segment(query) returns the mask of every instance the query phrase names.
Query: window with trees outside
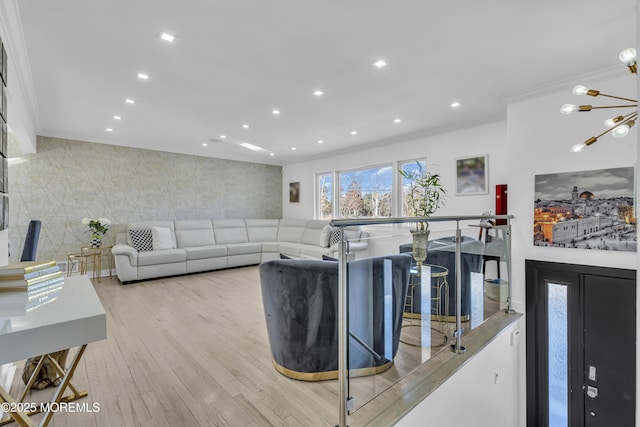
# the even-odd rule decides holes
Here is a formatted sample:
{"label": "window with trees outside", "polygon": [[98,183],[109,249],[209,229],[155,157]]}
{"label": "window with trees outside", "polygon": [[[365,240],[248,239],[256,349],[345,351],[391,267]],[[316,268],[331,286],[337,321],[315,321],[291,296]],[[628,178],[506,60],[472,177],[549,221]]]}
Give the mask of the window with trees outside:
{"label": "window with trees outside", "polygon": [[[412,216],[415,214],[410,209],[406,200],[411,186],[414,180],[399,175],[399,184],[401,196],[400,199],[400,207],[398,210],[400,216]],[[426,170],[426,160],[422,159],[418,160],[414,159],[414,160],[399,162],[398,168],[404,172],[415,173],[419,173]]]}
{"label": "window with trees outside", "polygon": [[[320,173],[316,175],[316,214],[318,219],[347,218],[362,218],[402,216],[412,215],[407,210],[406,195],[413,180],[400,176],[398,170],[410,172],[419,172],[420,168],[426,168],[426,159],[422,158],[345,171]],[[334,196],[339,198],[334,205]]]}
{"label": "window with trees outside", "polygon": [[391,164],[370,168],[339,172],[338,176],[340,188],[339,195],[339,217],[344,218],[373,217],[392,217],[392,196],[393,168]]}
{"label": "window with trees outside", "polygon": [[333,209],[332,199],[333,197],[332,174],[330,173],[317,174],[318,206],[318,219],[331,219],[333,215],[332,213]]}

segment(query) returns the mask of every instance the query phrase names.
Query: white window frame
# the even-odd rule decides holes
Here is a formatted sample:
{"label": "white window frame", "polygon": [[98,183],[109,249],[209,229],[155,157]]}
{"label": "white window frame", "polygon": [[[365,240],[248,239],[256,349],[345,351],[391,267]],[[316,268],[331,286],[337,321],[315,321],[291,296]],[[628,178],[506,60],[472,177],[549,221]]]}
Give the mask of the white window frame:
{"label": "white window frame", "polygon": [[376,169],[391,167],[392,171],[392,180],[390,189],[391,193],[391,217],[398,217],[403,215],[402,209],[403,205],[402,201],[403,191],[402,185],[404,181],[398,172],[406,164],[416,163],[416,161],[423,162],[426,170],[427,167],[427,156],[402,160],[398,160],[386,163],[382,163],[351,168],[316,173],[314,180],[315,185],[314,210],[316,219],[321,219],[320,186],[320,180],[322,176],[331,176],[332,182],[332,192],[331,196],[332,208],[332,219],[340,219],[340,182],[341,174],[363,170]]}
{"label": "white window frame", "polygon": [[321,177],[326,176],[330,176],[332,180],[332,191],[329,197],[330,197],[332,205],[332,218],[335,218],[335,202],[334,204],[335,196],[335,181],[334,172],[328,171],[330,172],[324,172],[316,173],[314,181],[315,183],[314,211],[315,213],[314,215],[316,219],[322,219],[321,204],[320,195],[321,197],[320,186],[320,181]]}
{"label": "white window frame", "polygon": [[379,169],[391,167],[392,181],[390,189],[391,197],[391,216],[393,216],[393,197],[394,189],[393,185],[394,173],[398,173],[396,171],[394,162],[389,162],[387,163],[383,163],[371,165],[367,165],[360,167],[346,169],[336,170],[334,174],[334,200],[333,204],[334,210],[334,218],[341,218],[340,213],[340,178],[341,174],[370,169]]}

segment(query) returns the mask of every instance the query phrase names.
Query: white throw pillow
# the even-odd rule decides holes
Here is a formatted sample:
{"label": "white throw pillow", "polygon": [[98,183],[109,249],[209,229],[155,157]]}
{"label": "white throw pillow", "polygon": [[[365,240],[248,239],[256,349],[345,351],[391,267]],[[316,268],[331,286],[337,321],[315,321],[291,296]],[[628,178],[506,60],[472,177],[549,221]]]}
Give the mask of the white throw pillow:
{"label": "white throw pillow", "polygon": [[319,240],[320,240],[319,244],[321,248],[326,248],[330,246],[330,238],[332,233],[332,229],[330,225],[326,225],[321,231]]}
{"label": "white throw pillow", "polygon": [[154,251],[159,250],[163,250],[174,249],[173,244],[171,233],[171,229],[164,227],[160,227],[152,226],[153,249]]}

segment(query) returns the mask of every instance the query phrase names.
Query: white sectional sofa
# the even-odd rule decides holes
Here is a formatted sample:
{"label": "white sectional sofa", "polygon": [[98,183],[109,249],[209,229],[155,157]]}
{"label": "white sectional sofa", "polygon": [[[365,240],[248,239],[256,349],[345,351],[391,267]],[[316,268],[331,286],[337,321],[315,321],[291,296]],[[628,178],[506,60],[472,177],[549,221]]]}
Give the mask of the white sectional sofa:
{"label": "white sectional sofa", "polygon": [[[273,219],[227,219],[217,220],[146,221],[128,224],[126,233],[118,233],[113,251],[117,275],[122,283],[154,278],[258,264],[264,261],[279,258],[281,254],[293,257],[322,258],[323,255],[337,257],[338,244],[331,244],[332,231],[328,221],[320,220]],[[367,233],[357,228],[344,228],[345,240],[349,241],[349,252],[352,259],[368,257]],[[147,237],[156,236],[149,247],[143,248],[137,237],[141,234]]]}

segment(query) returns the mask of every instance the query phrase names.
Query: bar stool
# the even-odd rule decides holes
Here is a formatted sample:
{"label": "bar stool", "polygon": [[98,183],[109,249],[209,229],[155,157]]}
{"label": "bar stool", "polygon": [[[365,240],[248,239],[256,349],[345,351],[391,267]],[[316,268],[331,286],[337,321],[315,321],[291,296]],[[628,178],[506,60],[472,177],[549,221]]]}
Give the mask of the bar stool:
{"label": "bar stool", "polygon": [[[430,268],[429,287],[431,294],[429,300],[430,301],[429,308],[422,306],[422,301],[417,301],[421,312],[416,312],[415,308],[414,293],[416,287],[421,285],[421,279],[416,268],[413,265],[410,271],[409,287],[406,298],[403,316],[405,321],[402,327],[422,327],[420,320],[422,316],[422,310],[430,310],[429,316],[432,320],[436,320],[441,328],[437,329],[432,327],[431,329],[443,334],[443,343],[438,345],[431,345],[434,347],[442,346],[446,343],[448,339],[445,327],[445,319],[447,319],[449,314],[448,306],[449,302],[449,286],[447,278],[449,272],[448,269],[442,266],[431,264],[425,264],[423,265]],[[414,346],[422,346],[402,338],[399,341]]]}
{"label": "bar stool", "polygon": [[69,254],[67,260],[67,272],[69,277],[72,274],[74,266],[74,262],[78,264],[78,270],[80,274],[87,274],[87,269],[90,262],[92,263],[93,271],[93,278],[100,282],[101,258],[99,255],[99,252],[91,251],[93,252],[83,252],[79,253]]}

